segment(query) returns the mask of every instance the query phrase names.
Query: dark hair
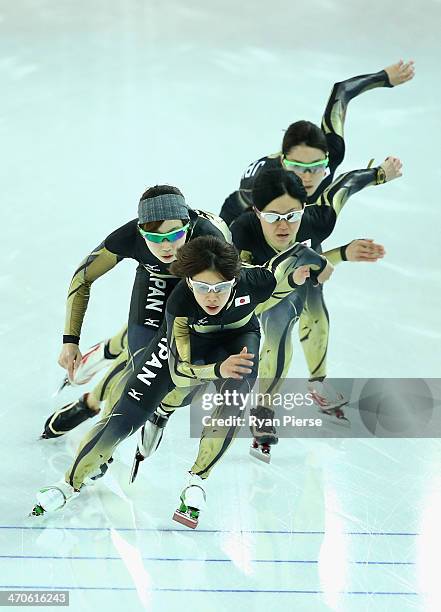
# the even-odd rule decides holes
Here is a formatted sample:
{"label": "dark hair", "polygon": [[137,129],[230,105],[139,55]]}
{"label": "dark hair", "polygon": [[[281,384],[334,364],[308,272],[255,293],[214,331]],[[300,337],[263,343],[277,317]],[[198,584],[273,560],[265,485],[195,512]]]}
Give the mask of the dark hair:
{"label": "dark hair", "polygon": [[148,188],[141,196],[140,201],[143,200],[155,197],[162,195],[170,194],[179,195],[183,196],[182,192],[176,187],[169,185],[157,185]]}
{"label": "dark hair", "polygon": [[238,252],[234,246],[215,236],[208,235],[199,237],[192,240],[180,248],[177,252],[176,261],[172,263],[169,269],[172,274],[182,278],[187,277],[192,277],[207,270],[212,270],[217,272],[228,281],[238,277],[241,268],[241,264]]}
{"label": "dark hair", "polygon": [[303,203],[307,201],[307,193],[300,178],[295,173],[284,170],[281,166],[262,171],[256,178],[252,192],[252,200],[254,205],[258,210],[262,210],[265,206],[278,197],[287,194]]}
{"label": "dark hair", "polygon": [[303,144],[310,147],[320,149],[326,154],[328,153],[328,146],[324,132],[316,125],[308,121],[302,120],[290,125],[285,132],[282,143],[282,153],[286,156],[293,147]]}
{"label": "dark hair", "polygon": [[[160,220],[156,221],[153,221],[145,223],[139,225],[144,231],[149,232],[156,232],[159,228],[164,222],[164,220]],[[183,227],[187,223],[183,220],[180,220]]]}

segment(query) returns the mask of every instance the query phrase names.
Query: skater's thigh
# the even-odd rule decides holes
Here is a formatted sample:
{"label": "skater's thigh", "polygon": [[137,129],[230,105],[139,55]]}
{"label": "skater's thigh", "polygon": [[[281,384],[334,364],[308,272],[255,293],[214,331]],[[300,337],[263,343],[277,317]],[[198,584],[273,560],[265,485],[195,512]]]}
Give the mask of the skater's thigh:
{"label": "skater's thigh", "polygon": [[317,316],[323,314],[328,318],[328,313],[326,305],[324,300],[323,289],[323,285],[319,284],[314,286],[312,283],[308,283],[307,292],[306,291],[305,309],[303,313],[311,317]]}
{"label": "skater's thigh", "polygon": [[[275,333],[279,338],[289,325],[298,320],[303,310],[307,294],[307,287],[303,286],[298,289],[287,296],[274,306],[262,313],[259,318],[266,336]],[[305,285],[310,284],[312,283],[305,283]]]}
{"label": "skater's thigh", "polygon": [[200,398],[207,386],[207,384],[201,384],[190,388],[184,387],[176,387],[165,396],[161,403],[162,408],[169,411],[192,404],[194,402],[200,402]]}
{"label": "skater's thigh", "polygon": [[228,355],[239,354],[245,346],[248,353],[254,354],[252,373],[244,375],[244,378],[254,378],[257,376],[258,366],[258,359],[261,336],[259,331],[253,330],[235,334],[227,338],[224,347],[227,351]]}
{"label": "skater's thigh", "polygon": [[144,411],[147,420],[168,393],[173,390],[175,386],[172,380],[168,365],[168,352],[165,328],[165,322],[150,344],[143,352],[140,361],[128,377],[115,410],[129,411],[134,404],[140,406]]}

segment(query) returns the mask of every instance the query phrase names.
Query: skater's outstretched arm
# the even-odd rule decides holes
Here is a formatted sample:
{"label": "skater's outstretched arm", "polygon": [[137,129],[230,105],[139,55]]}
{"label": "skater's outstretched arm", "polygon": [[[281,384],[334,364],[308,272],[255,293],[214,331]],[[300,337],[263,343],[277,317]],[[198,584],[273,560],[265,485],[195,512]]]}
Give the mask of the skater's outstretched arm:
{"label": "skater's outstretched arm", "polygon": [[320,206],[331,206],[335,212],[336,216],[338,216],[349,198],[369,185],[376,185],[391,181],[402,176],[402,163],[398,158],[392,157],[388,157],[384,162],[377,167],[373,168],[361,169],[348,172],[339,176],[322,194],[315,205]]}
{"label": "skater's outstretched arm", "polygon": [[334,265],[336,265],[344,261],[357,262],[367,262],[374,263],[383,258],[385,254],[384,246],[376,243],[371,239],[356,239],[345,245],[324,252],[323,255],[326,259]]}
{"label": "skater's outstretched arm", "polygon": [[327,104],[324,113],[321,126],[326,136],[329,150],[329,168],[331,177],[344,158],[345,151],[344,134],[344,126],[347,108],[350,101],[359,95],[371,89],[382,87],[391,87],[399,85],[412,79],[414,75],[414,61],[409,61],[405,63],[401,60],[400,61],[376,73],[360,75],[334,84]]}

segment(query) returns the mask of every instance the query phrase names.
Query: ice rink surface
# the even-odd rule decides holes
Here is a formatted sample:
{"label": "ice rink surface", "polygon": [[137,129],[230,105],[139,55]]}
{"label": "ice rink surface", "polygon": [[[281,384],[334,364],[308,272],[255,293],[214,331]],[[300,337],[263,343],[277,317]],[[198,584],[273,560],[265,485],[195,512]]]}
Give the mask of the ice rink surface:
{"label": "ice rink surface", "polygon": [[[170,520],[197,449],[197,441],[188,437],[188,411],[174,415],[159,452],[144,465],[135,486],[127,486],[135,439],[122,444],[109,476],[61,512],[42,521],[27,518],[38,488],[61,478],[87,425],[58,442],[36,441],[46,417],[59,404],[77,397],[74,391],[50,398],[62,370],[57,366],[68,282],[79,261],[111,231],[136,216],[137,200],[147,186],[164,182],[180,186],[191,206],[217,212],[226,196],[237,187],[242,170],[254,159],[279,149],[284,127],[302,117],[318,123],[333,83],[361,73],[376,71],[402,58],[416,60],[417,78],[402,87],[368,92],[350,104],[346,124],[347,155],[340,171],[365,166],[371,157],[399,156],[404,162],[404,178],[357,194],[348,204],[326,246],[338,246],[360,236],[385,244],[388,256],[377,265],[348,264],[340,266],[325,291],[331,318],[329,374],[344,377],[439,377],[441,335],[439,157],[441,135],[439,107],[440,3],[311,0],[307,2],[159,1],[18,0],[0,5],[0,105],[2,239],[1,243],[2,437],[0,455],[2,515],[0,521],[0,588],[70,589],[71,610],[221,611],[234,609],[359,612],[439,611],[441,603],[439,572],[441,489],[439,440],[281,440],[269,466],[251,461],[247,440],[238,440],[207,483],[208,506],[195,533]],[[125,262],[94,285],[82,336],[82,348],[117,331],[126,317],[135,264]],[[298,349],[292,375],[306,375],[303,355]]]}

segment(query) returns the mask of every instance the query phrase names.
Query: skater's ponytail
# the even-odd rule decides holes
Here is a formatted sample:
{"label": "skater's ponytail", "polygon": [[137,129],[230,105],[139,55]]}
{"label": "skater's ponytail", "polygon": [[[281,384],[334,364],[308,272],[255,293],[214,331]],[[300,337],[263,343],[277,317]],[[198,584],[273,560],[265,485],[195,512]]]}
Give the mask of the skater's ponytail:
{"label": "skater's ponytail", "polygon": [[209,270],[214,271],[221,275],[225,280],[231,280],[238,277],[241,269],[241,264],[238,252],[234,246],[217,237],[208,235],[196,238],[188,242],[177,251],[176,261],[171,264],[169,270],[174,275],[183,278],[191,278],[198,274]]}

